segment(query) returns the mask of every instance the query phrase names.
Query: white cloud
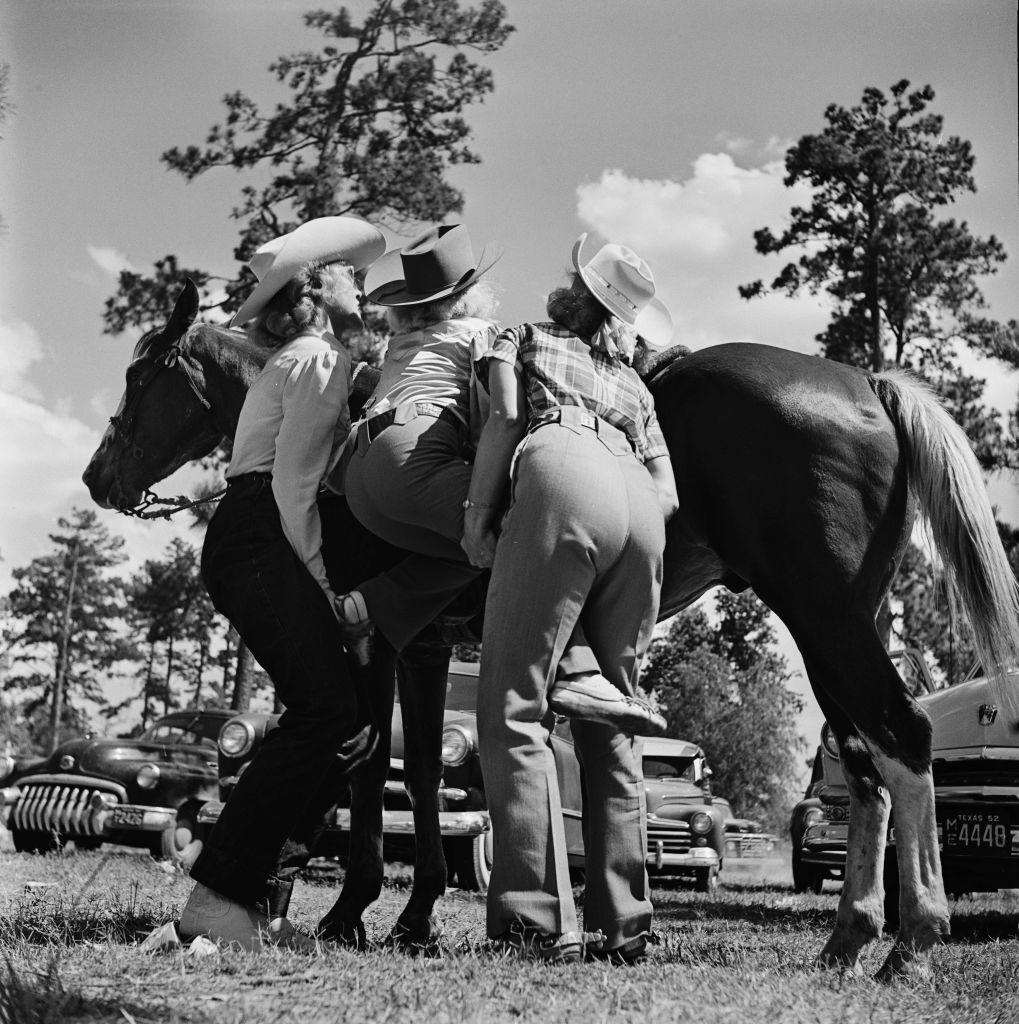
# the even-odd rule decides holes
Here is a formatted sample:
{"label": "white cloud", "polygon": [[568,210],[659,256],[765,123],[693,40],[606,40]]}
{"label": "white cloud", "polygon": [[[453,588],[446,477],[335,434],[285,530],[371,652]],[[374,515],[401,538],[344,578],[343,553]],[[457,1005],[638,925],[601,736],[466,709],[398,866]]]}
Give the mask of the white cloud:
{"label": "white cloud", "polygon": [[0,320],[0,361],[4,368],[4,389],[10,393],[30,398],[38,398],[39,390],[26,379],[29,368],[43,356],[43,350],[39,335],[31,325],[21,321],[8,321]]}
{"label": "white cloud", "polygon": [[[42,404],[37,390],[26,381],[27,372],[43,355],[37,332],[30,324],[0,321],[0,355],[6,370],[0,386],[0,421],[5,426],[0,435],[0,594],[9,591],[12,582],[11,571],[50,550],[49,534],[55,530],[57,518],[69,514],[73,507],[94,507],[80,477],[100,439],[98,431],[71,415],[63,402],[51,408]],[[161,553],[174,536],[181,536],[197,544],[199,536],[188,528],[189,519],[147,522],[124,518],[113,512],[103,511],[99,514],[112,532],[124,536],[130,567]],[[184,468],[164,483],[164,495],[187,493],[194,479],[196,471]]]}
{"label": "white cloud", "polygon": [[[767,282],[786,260],[780,257],[759,255],[754,248],[753,231],[766,225],[779,230],[792,204],[805,202],[809,194],[805,188],[787,189],[782,182],[784,168],[775,160],[755,168],[740,168],[728,153],[702,154],[693,164],[692,176],[683,181],[636,179],[619,170],[606,170],[598,181],[578,187],[578,217],[598,234],[632,246],[649,260],[654,270],[660,294],[672,311],[677,328],[675,340],[696,348],[731,341],[753,341],[806,351],[817,351],[814,337],[828,321],[828,308],[821,297],[803,296],[793,299],[777,294],[747,302],[739,297],[736,287],[762,277]],[[767,148],[778,147],[778,140],[768,140]]]}
{"label": "white cloud", "polygon": [[93,262],[111,278],[117,278],[121,270],[131,270],[135,269],[127,257],[114,248],[87,244],[86,251]]}

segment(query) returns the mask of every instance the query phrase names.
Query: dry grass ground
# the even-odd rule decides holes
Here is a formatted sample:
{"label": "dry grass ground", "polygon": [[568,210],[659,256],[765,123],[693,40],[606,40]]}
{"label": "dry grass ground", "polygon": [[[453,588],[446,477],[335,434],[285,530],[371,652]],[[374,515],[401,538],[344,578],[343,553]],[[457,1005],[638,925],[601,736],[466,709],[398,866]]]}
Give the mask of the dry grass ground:
{"label": "dry grass ground", "polygon": [[[484,899],[453,890],[441,904],[446,949],[440,958],[414,958],[383,948],[360,954],[335,949],[307,959],[281,953],[251,956],[227,952],[206,960],[142,953],[136,945],[155,925],[176,917],[190,881],[133,852],[55,855],[43,858],[15,855],[0,849],[0,945],[7,964],[0,963],[0,1022],[6,1022],[149,1021],[304,1024],[320,1021],[445,1023],[502,1021],[583,1024],[615,1021],[789,1024],[820,1022],[919,1024],[1015,1024],[1019,1019],[1019,893],[960,900],[954,907],[953,941],[936,952],[932,981],[886,986],[815,970],[810,963],[833,923],[836,896],[794,896],[784,860],[727,864],[723,888],[704,896],[678,886],[654,888],[661,942],[642,965],[629,969],[596,963],[555,968],[524,964],[492,950],[483,938]],[[408,873],[393,867],[385,892],[366,919],[370,936],[383,937],[407,896]],[[335,878],[300,885],[292,913],[299,925],[311,926],[335,898]],[[867,967],[876,970],[890,943],[886,938],[867,957]],[[50,889],[29,883],[57,883]]]}

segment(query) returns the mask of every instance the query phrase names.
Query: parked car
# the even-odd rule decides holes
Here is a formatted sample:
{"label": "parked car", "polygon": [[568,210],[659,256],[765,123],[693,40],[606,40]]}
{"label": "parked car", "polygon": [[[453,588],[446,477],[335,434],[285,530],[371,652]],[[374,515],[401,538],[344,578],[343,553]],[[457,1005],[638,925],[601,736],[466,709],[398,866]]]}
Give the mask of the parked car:
{"label": "parked car", "polygon": [[775,835],[766,831],[762,825],[754,819],[744,818],[729,818],[725,824],[725,856],[741,858],[766,858],[774,851],[778,839]]}
{"label": "parked car", "polygon": [[23,852],[44,852],[70,840],[78,849],[94,849],[106,842],[145,847],[156,856],[187,864],[194,860],[200,848],[196,833],[198,812],[204,803],[218,795],[217,738],[222,727],[232,716],[232,711],[207,709],[178,712],[161,718],[135,738],[106,739],[82,738],[65,742],[49,757],[19,777],[16,785],[3,787],[0,804],[16,850]]}
{"label": "parked car", "polygon": [[[717,885],[725,848],[725,821],[732,817],[727,803],[712,796],[705,754],[696,744],[658,737],[644,740],[643,760],[648,810],[648,871],[653,875],[686,876],[705,892]],[[451,875],[463,889],[486,891],[492,866],[491,828],[478,753],[478,736],[475,714],[478,665],[454,662],[450,668],[442,742],[443,777],[440,784],[440,825]],[[567,720],[557,722],[551,741],[558,775],[570,866],[575,872],[583,871],[584,851],[581,824],[582,792],[581,771]],[[404,788],[403,725],[398,704],[394,711],[391,767],[386,787],[383,827],[386,857],[412,860],[413,824],[409,799]],[[239,775],[265,736],[276,724],[276,715],[244,714],[227,721],[219,737],[221,800],[226,800]],[[320,853],[344,852],[350,825],[349,793],[341,793]],[[205,827],[217,820],[222,803],[208,803],[199,815]]]}
{"label": "parked car", "polygon": [[[1019,887],[1019,738],[999,716],[990,682],[981,676],[947,688],[935,688],[918,651],[900,655],[899,667],[932,720],[935,809],[945,888],[951,894]],[[819,804],[803,831],[799,849],[801,871],[843,872],[849,819],[848,793],[838,765],[838,749],[830,730],[823,729],[818,782],[813,793]],[[889,829],[885,869],[886,919],[897,920],[898,879],[895,861],[894,813]]]}

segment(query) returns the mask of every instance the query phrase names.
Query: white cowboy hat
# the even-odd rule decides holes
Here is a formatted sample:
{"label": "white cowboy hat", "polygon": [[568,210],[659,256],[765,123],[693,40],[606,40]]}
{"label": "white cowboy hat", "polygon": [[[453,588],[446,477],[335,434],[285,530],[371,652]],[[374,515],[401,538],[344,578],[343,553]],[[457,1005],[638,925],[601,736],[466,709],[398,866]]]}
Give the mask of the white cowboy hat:
{"label": "white cowboy hat", "polygon": [[573,246],[572,261],[583,282],[599,302],[621,321],[633,327],[649,346],[658,349],[666,347],[672,339],[673,323],[669,310],[655,295],[655,282],[649,265],[628,247],[611,243],[605,245],[584,263],[580,253],[589,235],[584,232]]}
{"label": "white cowboy hat", "polygon": [[373,265],[365,281],[365,292],[369,302],[386,306],[410,306],[428,303],[454,295],[472,285],[502,257],[502,249],[497,245],[485,245],[480,256],[475,258],[468,229],[462,224],[438,225],[428,230],[401,248],[390,251]]}
{"label": "white cowboy hat", "polygon": [[317,261],[326,264],[342,260],[358,270],[365,268],[385,251],[385,238],[380,230],[367,222],[351,216],[333,216],[311,219],[290,232],[263,244],[250,259],[248,265],[259,281],[231,321],[231,326],[237,327],[249,321],[261,311],[269,300],[308,262]]}

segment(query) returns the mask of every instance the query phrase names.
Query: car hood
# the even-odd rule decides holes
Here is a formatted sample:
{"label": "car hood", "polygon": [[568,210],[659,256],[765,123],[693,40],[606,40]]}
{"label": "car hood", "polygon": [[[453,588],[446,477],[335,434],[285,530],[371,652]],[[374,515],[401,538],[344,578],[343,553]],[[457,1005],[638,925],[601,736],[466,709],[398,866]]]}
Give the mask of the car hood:
{"label": "car hood", "polygon": [[672,804],[693,805],[706,805],[708,801],[702,789],[693,783],[650,779],[645,779],[645,787],[648,809],[652,811],[665,805]]}
{"label": "car hood", "polygon": [[[998,703],[995,691],[986,678],[978,678],[936,692],[921,699],[922,703],[932,720],[934,757],[949,752],[967,752],[979,757],[986,747],[1019,748],[1019,735],[1011,729]],[[1009,682],[1014,686],[1019,685],[1019,677],[1012,675]]]}
{"label": "car hood", "polygon": [[[60,773],[106,774],[118,768],[122,770],[147,763],[172,764],[186,770],[216,771],[216,752],[211,749],[187,745],[170,745],[122,740],[98,740],[82,739],[65,743],[36,771]],[[68,756],[74,758],[74,765],[66,769],[60,767],[61,760]]]}

